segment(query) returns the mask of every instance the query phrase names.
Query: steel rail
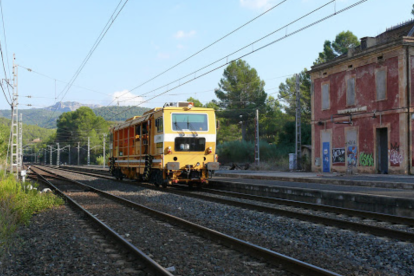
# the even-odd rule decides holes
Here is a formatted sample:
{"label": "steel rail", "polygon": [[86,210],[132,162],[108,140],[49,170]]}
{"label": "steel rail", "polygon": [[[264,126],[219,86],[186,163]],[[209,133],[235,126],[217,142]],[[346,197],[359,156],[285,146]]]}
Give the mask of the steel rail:
{"label": "steel rail", "polygon": [[[291,211],[284,210],[248,203],[213,197],[182,191],[169,189],[164,191],[176,194],[200,199],[233,206],[243,208],[254,210],[297,219],[342,228],[384,237],[407,241],[414,242],[414,233],[357,223],[337,219]],[[414,219],[406,217],[402,217],[370,212],[342,208],[323,205],[319,205],[282,199],[260,197],[252,195],[242,194],[231,192],[234,197],[240,197],[253,200],[262,200],[269,203],[286,205],[309,209],[314,209],[327,212],[343,214],[365,218],[375,219],[388,222],[410,225],[414,225]],[[156,190],[160,189],[145,184],[137,183],[133,183],[133,185]],[[79,172],[74,172],[82,174],[114,180],[110,177],[102,176],[91,173]],[[215,190],[215,192],[222,192]]]}
{"label": "steel rail", "polygon": [[[174,276],[170,272],[160,265],[153,260],[143,252],[125,239],[112,229],[85,209],[75,201],[64,193],[39,173],[35,171],[32,166],[31,171],[35,173],[42,181],[48,185],[68,202],[84,214],[91,220],[99,226],[105,233],[109,235],[121,245],[134,255],[146,264],[148,269],[157,275]],[[53,173],[34,166],[36,168],[40,170],[45,171],[48,173]]]}
{"label": "steel rail", "polygon": [[[327,212],[372,219],[387,222],[399,224],[403,224],[411,226],[414,226],[414,218],[407,217],[401,216],[397,216],[386,214],[367,211],[363,211],[352,209],[338,207],[334,206],[314,204],[305,202],[291,200],[271,197],[266,197],[234,192],[226,190],[220,190],[205,188],[203,188],[202,192],[206,192],[230,197],[247,199],[257,201],[269,203],[289,206],[320,211]],[[103,176],[92,173],[81,171],[62,169],[67,171],[83,173],[88,175],[111,179],[115,180],[109,176]]]}
{"label": "steel rail", "polygon": [[[205,227],[154,209],[142,205],[126,199],[98,189],[75,180],[60,175],[58,175],[66,180],[73,182],[88,188],[97,193],[136,209],[152,215],[162,220],[181,227],[191,232],[198,233],[202,236],[209,239],[219,241],[229,247],[234,248],[242,252],[255,258],[262,258],[271,263],[277,265],[282,265],[287,270],[299,275],[334,275],[338,276],[339,274],[330,271],[301,261],[271,250],[239,239],[231,236]],[[40,168],[38,169],[57,175],[56,173]]]}

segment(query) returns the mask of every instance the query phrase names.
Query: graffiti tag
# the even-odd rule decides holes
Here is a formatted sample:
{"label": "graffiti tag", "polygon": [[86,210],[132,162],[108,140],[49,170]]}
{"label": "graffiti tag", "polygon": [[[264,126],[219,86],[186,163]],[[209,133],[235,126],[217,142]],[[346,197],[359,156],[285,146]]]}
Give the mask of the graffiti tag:
{"label": "graffiti tag", "polygon": [[332,150],[332,162],[333,164],[338,163],[345,163],[345,148],[336,148]]}
{"label": "graffiti tag", "polygon": [[357,163],[357,147],[355,146],[349,146],[347,150],[347,155],[348,167],[355,167]]}
{"label": "graffiti tag", "polygon": [[400,145],[396,142],[390,144],[390,150],[388,151],[389,159],[392,167],[393,166],[399,166],[403,161],[403,155],[404,154],[400,153]]}
{"label": "graffiti tag", "polygon": [[359,161],[361,166],[374,166],[374,162],[373,155],[372,153],[367,153],[361,152],[360,155],[360,159]]}
{"label": "graffiti tag", "polygon": [[389,153],[389,159],[391,163],[391,165],[398,166],[403,162],[403,158],[402,154],[395,150],[390,150]]}

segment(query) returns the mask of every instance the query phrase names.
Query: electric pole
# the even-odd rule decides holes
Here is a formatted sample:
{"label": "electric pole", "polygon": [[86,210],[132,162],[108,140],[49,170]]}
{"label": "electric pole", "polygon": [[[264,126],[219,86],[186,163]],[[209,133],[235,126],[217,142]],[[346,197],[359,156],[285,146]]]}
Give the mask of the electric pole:
{"label": "electric pole", "polygon": [[103,136],[103,168],[105,168],[105,159],[106,161],[105,156],[105,149],[106,151],[105,146],[106,138],[106,134],[103,134],[104,138]]}
{"label": "electric pole", "polygon": [[70,143],[68,147],[69,147],[69,154],[68,152],[69,156],[69,160],[68,163],[70,166],[71,162],[71,156]]}
{"label": "electric pole", "polygon": [[44,148],[44,165],[48,164],[47,163],[47,159],[46,148]]}
{"label": "electric pole", "polygon": [[11,134],[11,153],[10,151],[11,156],[10,171],[13,175],[14,173],[17,179],[18,178],[19,166],[19,139],[18,132],[19,134],[18,123],[18,82],[18,68],[15,62],[15,54],[13,54],[13,96],[12,111]]}
{"label": "electric pole", "polygon": [[23,159],[23,155],[22,140],[22,114],[20,114],[19,127],[19,158],[18,156],[19,164],[19,170],[21,170],[22,166]]}
{"label": "electric pole", "polygon": [[256,165],[259,165],[260,163],[260,154],[259,137],[259,112],[260,111],[256,110],[256,117],[255,122],[256,120],[255,137],[255,161]]}
{"label": "electric pole", "polygon": [[53,146],[48,146],[50,149],[50,161],[49,159],[50,163],[50,166],[52,166],[52,154]]}
{"label": "electric pole", "polygon": [[55,143],[57,144],[57,165],[59,168],[60,162],[60,147],[59,143]]}
{"label": "electric pole", "polygon": [[301,163],[300,165],[301,155],[301,113],[300,92],[300,79],[299,74],[296,74],[296,135],[295,152],[295,156],[296,162],[295,167],[297,170],[301,169]]}
{"label": "electric pole", "polygon": [[78,147],[77,148],[78,152],[78,156],[77,163],[79,167],[80,164],[80,155],[79,157],[80,151],[80,142],[78,142]]}
{"label": "electric pole", "polygon": [[91,165],[90,164],[90,137],[88,137],[88,143],[87,158],[87,166]]}

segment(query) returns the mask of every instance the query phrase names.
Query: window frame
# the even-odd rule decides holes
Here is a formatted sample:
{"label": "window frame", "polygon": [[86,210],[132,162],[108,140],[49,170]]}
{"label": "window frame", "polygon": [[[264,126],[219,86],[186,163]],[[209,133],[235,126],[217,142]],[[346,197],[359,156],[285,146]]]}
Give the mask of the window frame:
{"label": "window frame", "polygon": [[[388,76],[388,72],[387,67],[380,67],[375,69],[375,101],[385,101],[387,100],[388,92],[387,86],[388,84],[388,79],[387,81]],[[378,90],[377,77],[377,73],[380,71],[384,71],[385,75],[385,94],[383,99],[378,99]]]}
{"label": "window frame", "polygon": [[[326,81],[321,83],[321,107],[322,111],[329,110],[330,110],[331,105],[330,104],[330,82],[328,81]],[[326,108],[324,108],[323,101],[323,89],[324,85],[327,85],[328,87],[328,107]]]}
{"label": "window frame", "polygon": [[[354,75],[352,75],[347,78],[346,79],[346,105],[347,107],[351,107],[356,105],[356,95],[357,97],[356,89],[357,91],[356,86],[356,76]],[[352,79],[354,79],[354,100],[353,104],[349,104],[348,101],[349,100],[348,93],[348,88],[349,86],[348,81]]]}
{"label": "window frame", "polygon": [[[173,112],[175,113],[171,113],[171,130],[174,132],[194,132],[192,131],[199,132],[208,132],[209,130],[209,114],[207,113],[199,113],[181,112]],[[207,120],[207,130],[198,130],[182,129],[174,130],[173,114],[174,115],[176,114],[193,115],[205,115]]]}

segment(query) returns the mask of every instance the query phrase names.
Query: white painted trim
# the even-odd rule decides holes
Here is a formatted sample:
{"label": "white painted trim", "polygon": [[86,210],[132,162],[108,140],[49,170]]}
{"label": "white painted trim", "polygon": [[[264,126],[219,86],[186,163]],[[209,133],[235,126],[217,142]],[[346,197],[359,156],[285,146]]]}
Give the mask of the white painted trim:
{"label": "white painted trim", "polygon": [[164,134],[164,142],[174,142],[176,137],[193,138],[191,137],[198,138],[205,138],[206,140],[206,142],[216,142],[216,134],[200,134],[197,136],[194,134],[185,134],[185,136],[182,135],[182,132],[181,134],[177,133],[178,134],[172,133],[167,133],[169,134]]}
{"label": "white painted trim", "polygon": [[145,163],[145,160],[115,160],[116,163]]}

